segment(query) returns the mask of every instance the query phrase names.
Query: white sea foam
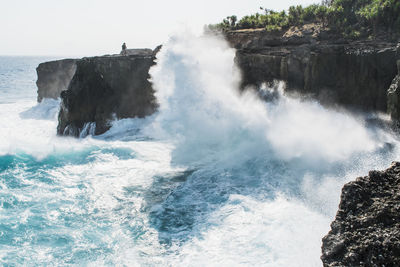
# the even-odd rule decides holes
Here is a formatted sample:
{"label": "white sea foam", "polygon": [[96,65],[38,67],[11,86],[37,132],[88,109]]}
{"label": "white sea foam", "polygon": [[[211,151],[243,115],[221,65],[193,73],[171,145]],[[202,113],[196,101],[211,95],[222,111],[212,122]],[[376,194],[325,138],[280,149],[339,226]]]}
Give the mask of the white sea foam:
{"label": "white sea foam", "polygon": [[[150,70],[160,108],[159,112],[145,119],[124,119],[114,121],[111,129],[101,136],[79,139],[56,136],[58,101],[45,101],[38,106],[34,101],[0,104],[0,156],[13,155],[11,164],[8,157],[3,157],[5,169],[0,169],[0,223],[11,229],[27,229],[20,233],[9,230],[10,243],[0,251],[0,262],[6,264],[69,265],[224,266],[319,266],[321,238],[329,229],[329,224],[336,212],[341,187],[346,182],[374,168],[384,168],[399,156],[397,136],[376,127],[367,127],[363,118],[324,108],[315,102],[291,98],[282,93],[283,83],[279,84],[272,102],[265,103],[253,91],[239,92],[240,73],[234,63],[235,51],[222,40],[211,36],[198,37],[185,33],[172,37],[159,54],[158,64]],[[86,134],[92,129],[88,124]]]}
{"label": "white sea foam", "polygon": [[321,236],[327,232],[329,227],[329,219],[316,212],[309,209],[302,203],[287,199],[281,196],[272,201],[258,201],[248,197],[237,195],[231,195],[225,206],[212,214],[209,220],[210,227],[204,232],[201,238],[196,238],[182,248],[181,253],[171,260],[174,266],[304,266],[321,266],[320,257]]}
{"label": "white sea foam", "polygon": [[54,121],[58,114],[60,103],[60,99],[51,99],[45,98],[41,102],[30,108],[20,113],[20,117],[23,119],[27,119],[46,120],[50,120]]}
{"label": "white sea foam", "polygon": [[[188,206],[200,206],[203,200],[222,194],[226,188],[235,188],[234,192],[247,195],[242,197],[230,195],[229,201],[219,207],[210,208],[210,217],[205,220],[210,229],[195,228],[200,232],[179,251],[173,265],[216,265],[317,266],[321,264],[319,259],[321,238],[329,230],[329,221],[334,217],[342,184],[374,167],[384,168],[388,155],[395,158],[398,153],[397,148],[390,152],[385,149],[385,144],[389,142],[397,146],[398,141],[390,134],[376,128],[372,130],[366,127],[364,120],[342,112],[326,109],[314,101],[306,101],[285,96],[280,88],[275,101],[268,103],[262,102],[252,90],[241,94],[238,88],[240,74],[233,60],[235,52],[222,40],[214,36],[197,37],[187,34],[182,36],[175,36],[163,47],[157,64],[151,71],[152,79],[160,105],[160,110],[153,123],[146,129],[149,136],[170,140],[175,146],[172,156],[172,162],[179,165],[198,166],[204,170],[203,177],[216,175],[217,184],[188,183],[184,190],[190,197],[184,198],[183,202],[189,202]],[[252,191],[252,183],[259,182],[267,188],[275,188],[275,192],[253,189],[253,195],[262,200],[253,200],[242,186]],[[198,196],[198,188],[207,187],[209,191],[201,191],[207,196]],[[273,195],[296,195],[287,199]],[[194,214],[196,220],[204,220],[203,216]],[[232,204],[231,199],[243,200]],[[242,182],[232,181],[235,179],[249,180]],[[229,219],[221,219],[226,212]],[[171,204],[165,204],[165,209],[171,208]]]}

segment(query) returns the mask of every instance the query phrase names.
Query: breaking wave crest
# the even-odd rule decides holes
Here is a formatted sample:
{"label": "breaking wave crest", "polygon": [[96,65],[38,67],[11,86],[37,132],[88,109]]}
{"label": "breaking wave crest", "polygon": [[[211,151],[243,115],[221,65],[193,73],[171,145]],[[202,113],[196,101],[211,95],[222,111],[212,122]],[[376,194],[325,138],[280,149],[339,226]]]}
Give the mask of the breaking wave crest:
{"label": "breaking wave crest", "polygon": [[[56,136],[58,101],[50,101],[37,105],[32,100],[0,104],[0,202],[0,262],[4,264],[70,265],[217,266],[321,266],[320,255],[321,238],[327,231],[336,211],[341,187],[346,182],[375,168],[383,168],[399,156],[398,138],[389,131],[369,124],[366,116],[358,116],[324,108],[316,102],[289,97],[284,93],[284,83],[278,82],[274,88],[265,87],[239,91],[240,72],[234,63],[235,51],[216,36],[194,36],[188,32],[171,37],[159,54],[157,65],[151,69],[151,77],[160,106],[158,113],[145,119],[126,119],[114,121],[111,130],[100,136],[90,136],[91,124],[84,132],[90,135],[83,139]],[[267,102],[259,98],[260,94],[274,95],[273,99]]]}

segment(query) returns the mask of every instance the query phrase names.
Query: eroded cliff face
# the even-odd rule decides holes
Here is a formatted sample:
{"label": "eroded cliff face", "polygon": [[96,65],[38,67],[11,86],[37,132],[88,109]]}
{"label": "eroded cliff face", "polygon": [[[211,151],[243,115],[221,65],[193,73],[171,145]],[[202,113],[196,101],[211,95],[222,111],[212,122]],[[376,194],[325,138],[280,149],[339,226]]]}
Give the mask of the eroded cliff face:
{"label": "eroded cliff face", "polygon": [[243,79],[243,87],[250,85],[259,85],[264,82],[270,82],[276,79],[286,81],[288,90],[295,90],[305,95],[309,95],[319,100],[326,105],[340,105],[352,108],[371,111],[387,111],[387,91],[397,72],[396,63],[396,44],[382,41],[373,41],[367,40],[350,42],[321,29],[321,25],[306,25],[301,28],[292,28],[286,32],[267,33],[263,30],[248,30],[234,31],[226,33],[226,38],[231,45],[237,49],[236,60],[242,71]]}
{"label": "eroded cliff face", "polygon": [[57,129],[58,135],[84,136],[89,133],[98,135],[103,133],[110,128],[110,121],[114,119],[140,117],[144,117],[153,113],[157,106],[154,91],[149,80],[149,69],[154,63],[155,56],[152,50],[146,54],[126,56],[109,56],[86,58],[77,61],[76,65],[77,67],[76,72],[69,85],[68,90],[62,92],[61,97],[62,101],[59,116],[59,123]]}
{"label": "eroded cliff face", "polygon": [[76,65],[77,59],[64,59],[62,60],[53,61],[41,63],[36,69],[38,78],[36,83],[38,88],[38,95],[37,99],[39,103],[45,98],[50,98],[55,99],[59,98],[62,91],[67,90],[69,84],[76,71]]}
{"label": "eroded cliff face", "polygon": [[331,231],[323,238],[322,251],[322,259],[324,266],[328,267],[339,266],[400,266],[400,162],[394,162],[390,168],[384,171],[371,171],[368,176],[359,178],[355,181],[347,184],[343,187],[339,209],[335,219],[331,225]]}

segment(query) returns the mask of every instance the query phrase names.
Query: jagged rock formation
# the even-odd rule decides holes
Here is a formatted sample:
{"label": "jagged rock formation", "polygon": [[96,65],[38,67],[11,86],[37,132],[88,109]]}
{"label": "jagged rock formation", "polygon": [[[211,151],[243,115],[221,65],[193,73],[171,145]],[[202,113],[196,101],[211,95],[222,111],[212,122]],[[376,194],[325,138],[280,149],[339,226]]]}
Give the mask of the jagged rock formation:
{"label": "jagged rock formation", "polygon": [[141,53],[128,56],[108,56],[84,58],[76,62],[77,67],[76,72],[69,85],[68,90],[61,93],[61,97],[62,101],[59,116],[59,123],[57,129],[58,135],[84,136],[90,132],[97,135],[106,132],[110,127],[110,121],[116,118],[123,118],[144,117],[153,113],[157,106],[153,88],[148,80],[150,67],[154,64],[155,54],[151,49],[148,53]]}
{"label": "jagged rock formation", "polygon": [[387,111],[387,91],[397,72],[396,67],[396,44],[382,41],[373,41],[367,40],[350,42],[323,29],[320,25],[311,24],[302,26],[302,28],[292,28],[285,32],[277,32],[269,33],[264,30],[244,30],[232,31],[225,34],[226,38],[233,47],[237,48],[236,60],[242,71],[243,77],[243,87],[250,85],[259,85],[264,82],[270,82],[276,79],[286,81],[288,90],[295,90],[304,95],[308,94],[318,99],[324,104],[338,104],[348,107],[371,111]]}
{"label": "jagged rock formation", "polygon": [[38,78],[36,83],[38,88],[38,102],[42,102],[43,98],[48,98],[57,99],[62,91],[67,90],[69,84],[76,70],[76,59],[64,59],[62,60],[52,61],[39,64],[36,70]]}
{"label": "jagged rock formation", "polygon": [[400,266],[400,162],[394,162],[390,168],[384,171],[371,171],[368,176],[357,178],[357,180],[346,184],[343,188],[338,212],[335,219],[331,225],[331,231],[323,239],[321,258],[325,267],[342,266]]}

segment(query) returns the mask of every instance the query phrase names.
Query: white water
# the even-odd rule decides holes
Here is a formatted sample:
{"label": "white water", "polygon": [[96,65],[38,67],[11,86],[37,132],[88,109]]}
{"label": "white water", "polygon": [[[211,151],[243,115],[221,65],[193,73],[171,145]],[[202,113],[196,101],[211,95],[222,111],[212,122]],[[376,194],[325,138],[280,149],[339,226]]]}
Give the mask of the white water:
{"label": "white water", "polygon": [[383,169],[399,156],[397,137],[383,129],[366,125],[365,118],[325,109],[317,103],[287,97],[282,92],[284,85],[279,83],[279,97],[273,102],[263,102],[252,90],[240,95],[238,89],[240,74],[233,61],[235,52],[217,37],[198,37],[185,33],[173,37],[162,49],[157,65],[152,68],[151,74],[160,108],[158,113],[146,119],[127,119],[115,121],[112,128],[102,136],[79,139],[55,137],[58,102],[51,100],[34,107],[34,102],[22,101],[0,105],[0,163],[0,193],[2,204],[0,212],[0,229],[4,242],[0,244],[1,263],[36,264],[179,266],[321,266],[320,255],[321,238],[329,231],[329,225],[335,214],[342,185],[374,168]]}

